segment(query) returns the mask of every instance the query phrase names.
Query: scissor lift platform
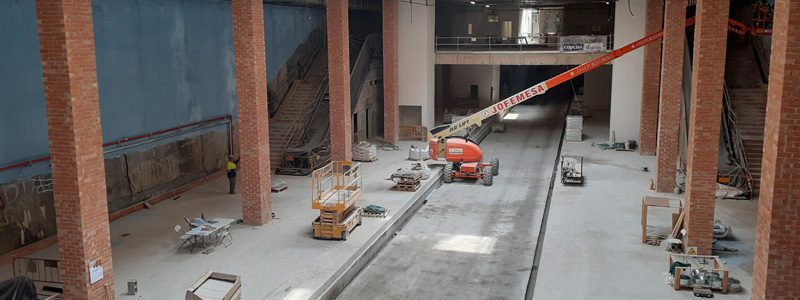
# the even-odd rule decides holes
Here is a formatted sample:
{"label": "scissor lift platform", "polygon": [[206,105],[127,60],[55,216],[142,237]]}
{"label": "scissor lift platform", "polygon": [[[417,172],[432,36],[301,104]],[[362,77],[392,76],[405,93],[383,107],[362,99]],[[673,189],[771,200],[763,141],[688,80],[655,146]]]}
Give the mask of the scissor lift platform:
{"label": "scissor lift platform", "polygon": [[356,201],[362,196],[362,179],[360,169],[360,164],[347,161],[334,161],[312,173],[312,208],[320,210],[320,216],[312,223],[314,238],[327,239],[346,240],[350,232],[362,222],[362,209],[356,206]]}

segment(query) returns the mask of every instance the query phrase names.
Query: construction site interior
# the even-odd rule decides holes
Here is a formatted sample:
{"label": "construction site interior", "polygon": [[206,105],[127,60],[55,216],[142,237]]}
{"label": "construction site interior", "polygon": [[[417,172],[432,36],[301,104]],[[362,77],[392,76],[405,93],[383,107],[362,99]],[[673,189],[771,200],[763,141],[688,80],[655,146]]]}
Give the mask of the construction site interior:
{"label": "construction site interior", "polygon": [[188,299],[689,299],[697,297],[731,299],[800,299],[800,0],[0,0],[0,300],[53,299]]}

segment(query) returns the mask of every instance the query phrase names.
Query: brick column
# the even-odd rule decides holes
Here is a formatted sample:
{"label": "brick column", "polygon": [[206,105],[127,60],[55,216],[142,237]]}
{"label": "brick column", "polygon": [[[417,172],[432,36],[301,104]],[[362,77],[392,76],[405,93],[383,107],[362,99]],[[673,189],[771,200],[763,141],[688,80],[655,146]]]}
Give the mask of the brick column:
{"label": "brick column", "polygon": [[389,143],[397,143],[398,139],[399,121],[398,88],[398,67],[397,63],[398,59],[397,47],[398,35],[398,4],[397,0],[383,0],[382,6],[383,16],[383,56],[384,120],[384,140]]}
{"label": "brick column", "polygon": [[[652,43],[644,47],[642,93],[641,102],[640,125],[640,154],[645,155],[654,155],[656,151],[658,119],[661,60],[661,43]],[[664,7],[663,0],[646,0],[645,35],[649,35],[662,30]]]}
{"label": "brick column", "polygon": [[800,163],[800,140],[796,137],[800,131],[800,48],[800,28],[796,25],[800,17],[800,0],[777,0],[776,5],[772,41],[772,49],[766,118],[762,170],[754,262],[752,299],[796,299],[800,298],[800,236],[800,175],[796,170]]}
{"label": "brick column", "polygon": [[683,102],[683,73],[685,37],[685,24],[687,0],[666,1],[665,8],[661,71],[660,100],[658,104],[658,128],[657,169],[656,192],[672,192],[676,184],[676,176],[681,106]]}
{"label": "brick column", "polygon": [[[60,276],[64,283],[64,299],[114,299],[114,288],[111,247],[110,243],[105,174],[100,117],[91,4],[91,0],[37,0],[36,5],[39,32],[40,52],[43,69],[44,90],[52,170],[58,241]],[[89,261],[98,262],[104,271],[104,278],[92,285],[89,281]]]}
{"label": "brick column", "polygon": [[263,9],[263,0],[232,0],[232,7],[237,101],[239,122],[240,168],[241,191],[243,200],[243,219],[246,224],[261,225],[270,221],[271,209],[271,190],[268,119]]}
{"label": "brick column", "polygon": [[352,117],[350,87],[349,33],[348,22],[348,0],[327,0],[326,5],[328,61],[330,107],[329,105],[330,118],[331,160],[351,161],[352,157]]}
{"label": "brick column", "polygon": [[685,245],[698,247],[699,254],[711,254],[712,240],[712,232],[717,184],[717,170],[720,133],[723,85],[727,38],[727,22],[729,7],[729,1],[707,0],[699,0],[697,4],[693,61],[688,151],[687,182],[685,215],[688,235]]}

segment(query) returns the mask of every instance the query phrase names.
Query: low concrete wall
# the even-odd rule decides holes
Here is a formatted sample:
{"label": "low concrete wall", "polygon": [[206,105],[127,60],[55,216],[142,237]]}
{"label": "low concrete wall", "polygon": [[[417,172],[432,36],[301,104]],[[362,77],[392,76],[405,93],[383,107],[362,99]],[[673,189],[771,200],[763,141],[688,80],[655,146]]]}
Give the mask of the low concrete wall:
{"label": "low concrete wall", "polygon": [[[152,147],[139,151],[134,151],[111,157],[105,158],[106,180],[109,213],[114,213],[212,174],[222,169],[228,154],[228,134],[226,130],[205,133]],[[51,177],[49,173],[5,183],[0,185],[0,255],[47,238],[56,234],[55,213]]]}

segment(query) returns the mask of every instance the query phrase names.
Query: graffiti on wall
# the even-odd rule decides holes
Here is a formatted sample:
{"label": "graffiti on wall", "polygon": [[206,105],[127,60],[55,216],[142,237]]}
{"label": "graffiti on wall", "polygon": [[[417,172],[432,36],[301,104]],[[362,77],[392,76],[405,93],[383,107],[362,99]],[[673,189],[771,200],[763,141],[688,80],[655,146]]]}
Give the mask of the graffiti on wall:
{"label": "graffiti on wall", "polygon": [[8,251],[43,239],[56,233],[52,187],[52,179],[49,174],[23,179],[0,185],[0,238],[11,243],[0,244],[0,253]]}

